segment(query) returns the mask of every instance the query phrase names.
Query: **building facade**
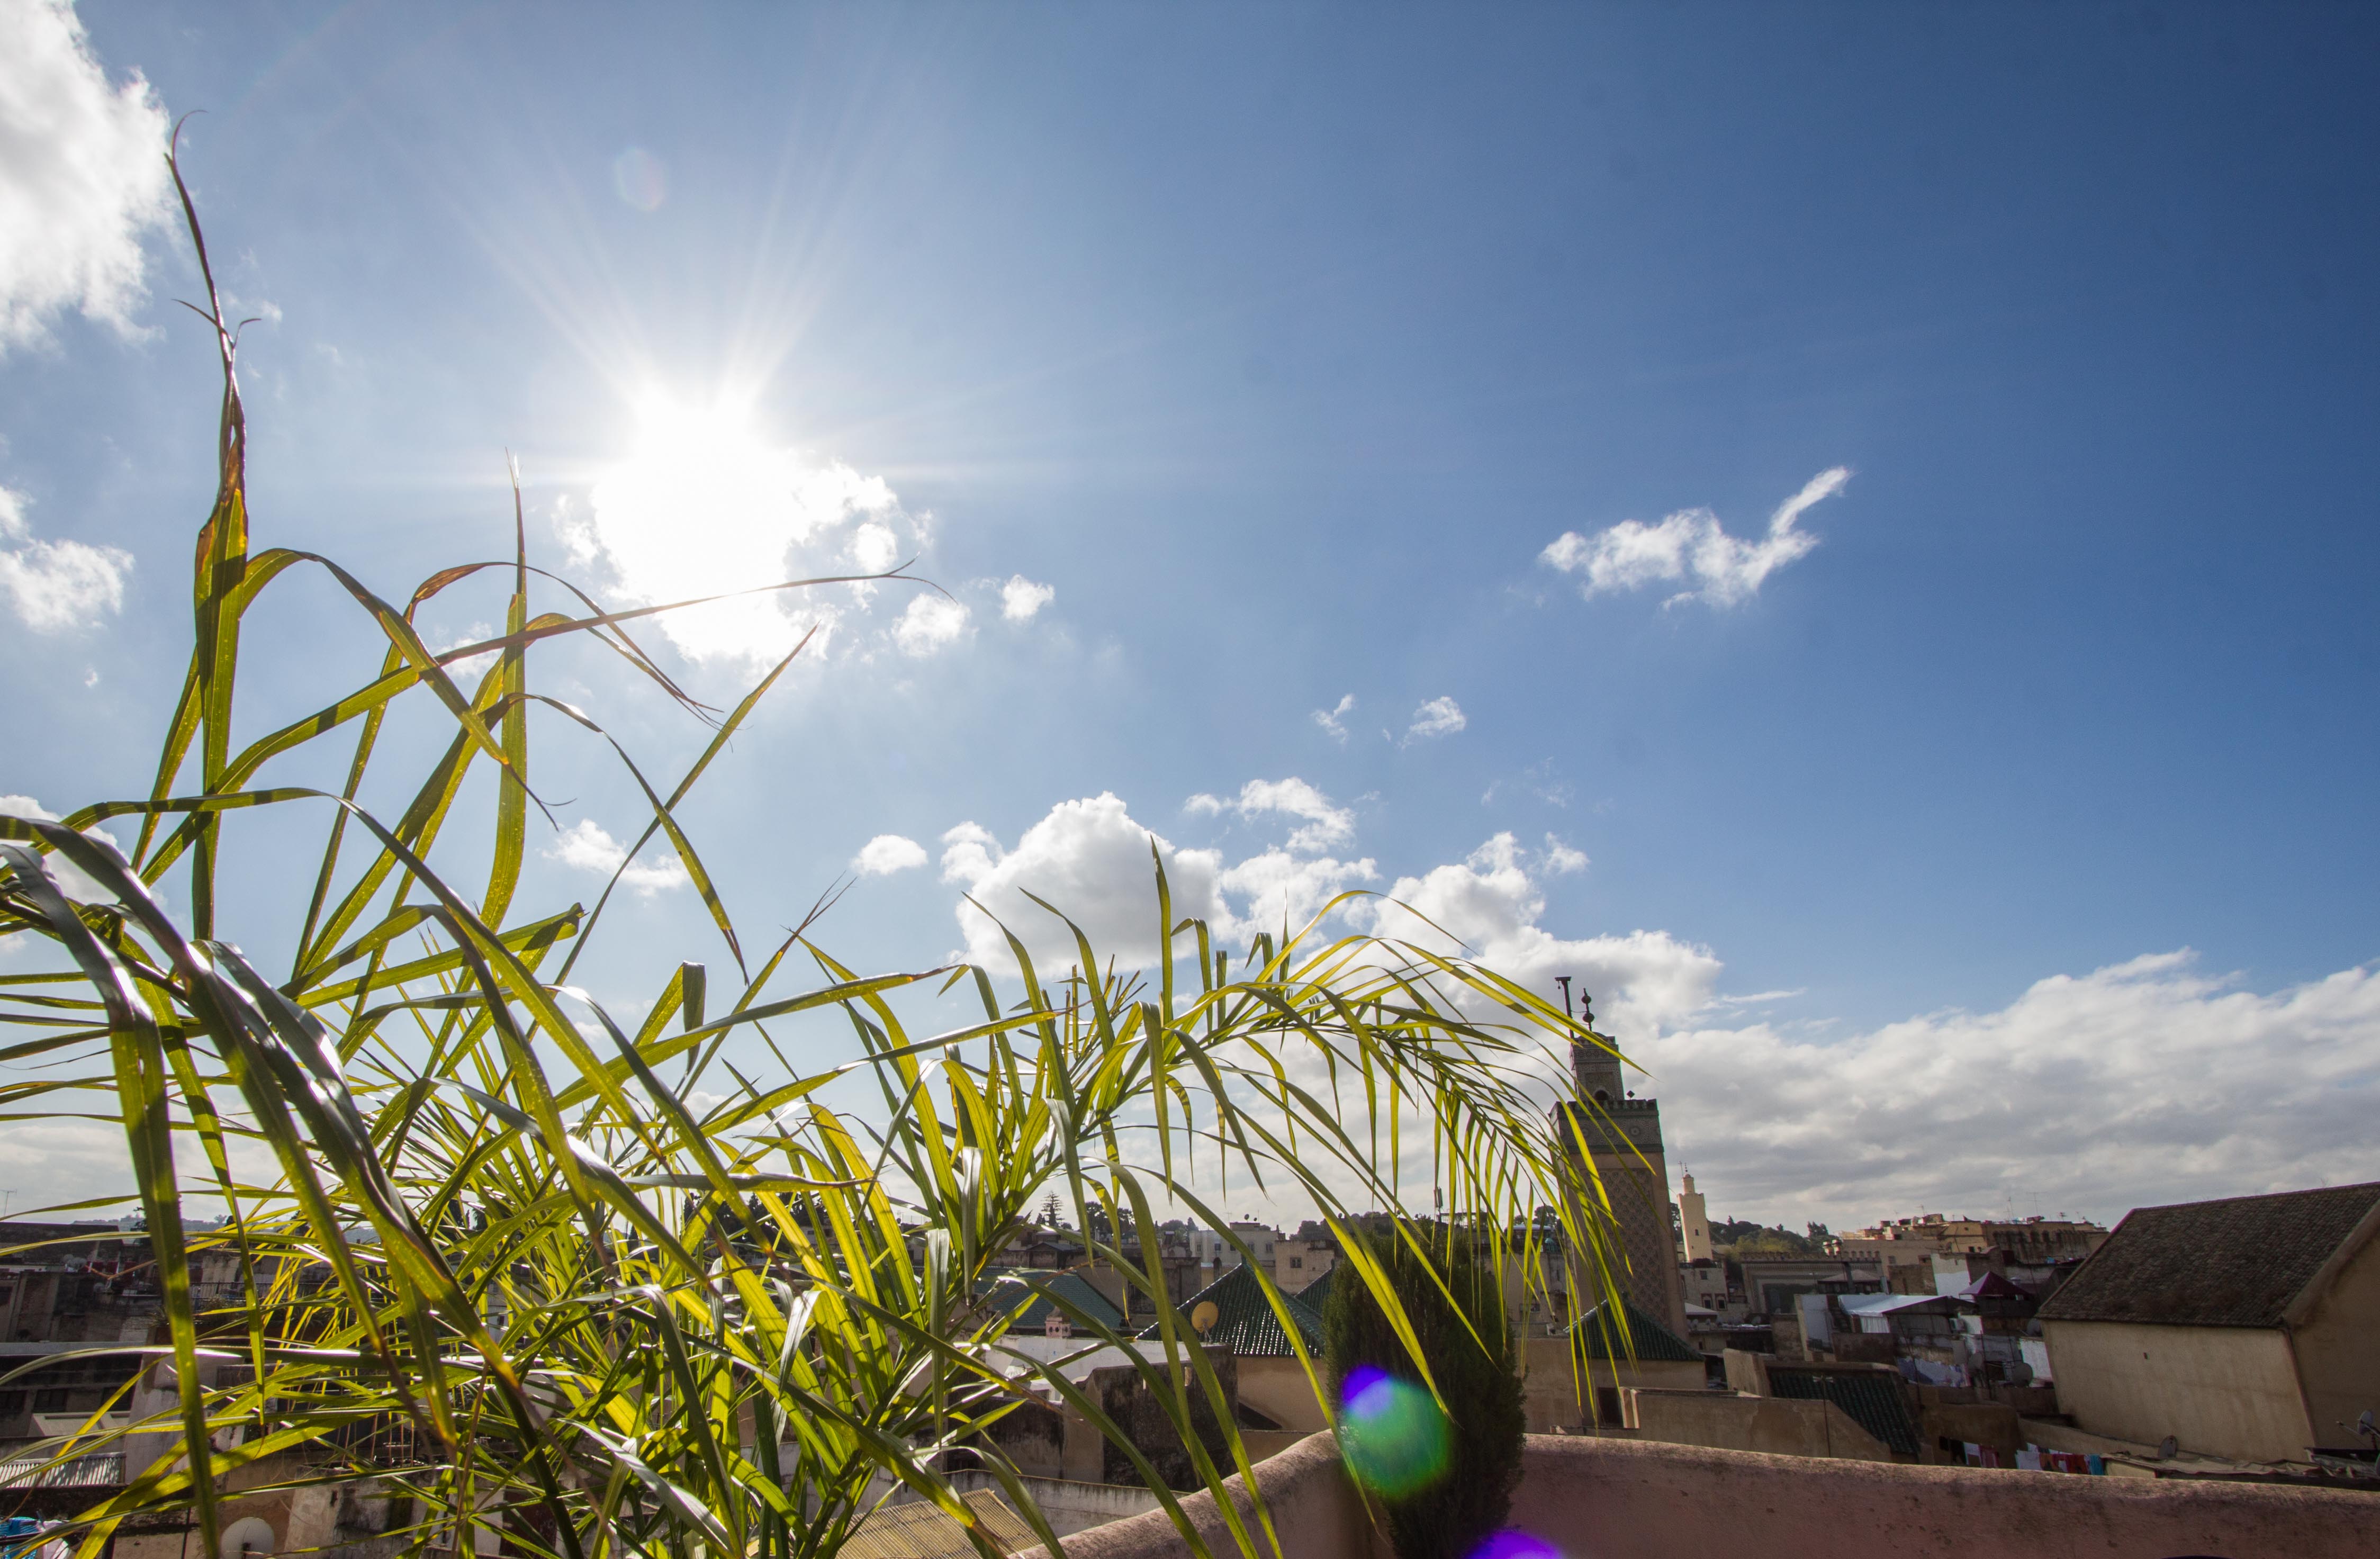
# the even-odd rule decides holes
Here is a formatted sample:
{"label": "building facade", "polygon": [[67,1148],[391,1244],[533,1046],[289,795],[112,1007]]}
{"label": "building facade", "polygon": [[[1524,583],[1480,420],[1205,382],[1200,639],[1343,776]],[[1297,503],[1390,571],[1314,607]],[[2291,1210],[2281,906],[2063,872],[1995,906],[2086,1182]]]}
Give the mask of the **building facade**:
{"label": "building facade", "polygon": [[2152,1445],[2169,1436],[2184,1450],[2249,1461],[2303,1461],[2312,1446],[2352,1444],[2355,1419],[2380,1407],[2380,1183],[2135,1210],[2039,1311],[2061,1409],[2087,1432]]}

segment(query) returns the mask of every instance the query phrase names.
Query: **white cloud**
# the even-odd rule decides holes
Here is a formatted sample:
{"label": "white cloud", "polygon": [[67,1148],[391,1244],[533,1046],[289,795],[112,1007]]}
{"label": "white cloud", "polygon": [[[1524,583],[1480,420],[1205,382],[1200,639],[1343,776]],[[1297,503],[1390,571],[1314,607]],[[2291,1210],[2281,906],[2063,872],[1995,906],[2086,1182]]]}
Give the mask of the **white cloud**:
{"label": "white cloud", "polygon": [[859,523],[853,530],[847,550],[854,566],[862,572],[874,573],[889,570],[899,558],[899,539],[891,526],[874,518]]}
{"label": "white cloud", "polygon": [[[625,859],[625,848],[592,820],[582,820],[560,834],[544,851],[547,857],[574,869],[608,878]],[[620,876],[621,883],[645,895],[686,885],[691,881],[676,853],[664,850],[646,863],[631,863]]]}
{"label": "white cloud", "polygon": [[1852,476],[1848,469],[1838,467],[1819,473],[1775,511],[1764,538],[1753,542],[1728,535],[1709,509],[1677,511],[1652,527],[1630,518],[1590,538],[1568,531],[1542,551],[1541,561],[1566,573],[1585,575],[1582,593],[1589,597],[1605,592],[1634,590],[1656,581],[1692,581],[1693,587],[1669,597],[1669,604],[1695,599],[1724,608],[1755,594],[1767,575],[1803,556],[1817,546],[1817,539],[1795,528],[1803,512],[1842,489]]}
{"label": "white cloud", "polygon": [[[1443,952],[1462,947],[1508,979],[1550,996],[1560,975],[1593,995],[1598,1021],[1645,1070],[1635,1090],[1659,1098],[1672,1166],[1690,1164],[1718,1212],[1798,1224],[1814,1217],[1841,1226],[1918,1210],[2074,1212],[2111,1219],[2133,1205],[2370,1178],[2370,1120],[2380,1117],[2380,968],[2358,968],[2264,996],[2198,973],[2186,952],[2042,980],[2000,1011],[1933,1013],[1832,1042],[1765,1023],[1726,1028],[1744,1006],[1793,997],[1790,991],[1722,998],[1716,954],[1661,930],[1570,939],[1545,929],[1542,876],[1584,864],[1554,835],[1538,853],[1499,833],[1463,860],[1396,880],[1386,899],[1361,900],[1350,921]],[[996,905],[1050,972],[1076,958],[1062,927],[1021,896],[1028,887],[1077,918],[1101,955],[1145,966],[1157,944],[1148,831],[1112,794],[1054,807],[1011,851],[972,822],[945,834],[944,873]],[[1156,839],[1172,879],[1176,917],[1204,916],[1229,945],[1259,930],[1303,925],[1334,892],[1377,880],[1372,861],[1342,862],[1271,848],[1234,864]],[[963,907],[970,956],[998,968],[1007,960],[995,931]],[[1209,797],[1199,810],[1239,810]]]}
{"label": "white cloud", "polygon": [[1549,833],[1545,835],[1546,847],[1545,861],[1547,870],[1556,874],[1567,874],[1585,870],[1589,864],[1589,859],[1585,853],[1568,846],[1557,836]]}
{"label": "white cloud", "polygon": [[1345,746],[1350,736],[1343,719],[1357,706],[1354,695],[1348,694],[1342,697],[1331,711],[1316,710],[1312,712],[1310,717],[1315,724],[1341,746]]}
{"label": "white cloud", "polygon": [[[1219,888],[1245,901],[1244,908],[1217,924],[1217,932],[1229,940],[1238,940],[1259,931],[1297,932],[1338,894],[1378,880],[1378,873],[1371,858],[1344,862],[1329,857],[1296,856],[1276,847],[1226,868],[1217,878]],[[1342,907],[1342,913],[1361,913],[1361,899]]]}
{"label": "white cloud", "polygon": [[941,863],[941,882],[973,883],[990,873],[1006,852],[991,833],[970,821],[946,831],[941,838],[945,847]]}
{"label": "white cloud", "polygon": [[[486,622],[475,621],[461,630],[430,646],[433,653],[441,653],[468,644],[482,642],[500,636],[498,630]],[[482,653],[446,663],[443,669],[458,683],[480,676],[497,662],[500,652],[489,651]]]}
{"label": "white cloud", "polygon": [[1557,976],[1572,976],[1596,997],[1598,1027],[1624,1041],[1649,1036],[1708,1005],[1722,965],[1711,950],[1680,941],[1662,930],[1573,940],[1558,937],[1536,923],[1546,906],[1542,891],[1524,864],[1523,851],[1512,833],[1499,833],[1459,864],[1441,865],[1419,877],[1401,877],[1370,914],[1372,931],[1448,954],[1466,946],[1470,956],[1514,982],[1550,993]]}
{"label": "white cloud", "polygon": [[1691,1161],[1698,1181],[1729,1215],[1831,1221],[1838,1228],[1916,1211],[2079,1212],[2112,1219],[2130,1207],[2372,1179],[2371,1121],[2380,1118],[2380,972],[2365,966],[2263,995],[2201,974],[2188,952],[2146,956],[2082,975],[2044,979],[1999,1011],[1932,1013],[1828,1043],[1767,1026],[1677,1031],[1634,1048],[1661,1100],[1671,1162]]}
{"label": "white cloud", "polygon": [[[115,902],[115,894],[105,889],[57,852],[51,851],[44,858],[49,871],[67,896],[78,902]],[[48,810],[30,796],[0,794],[0,815],[53,822],[60,821],[62,815]],[[83,831],[87,836],[103,841],[121,854],[123,843],[104,827],[95,825]]]}
{"label": "white cloud", "polygon": [[[908,515],[885,480],[769,439],[736,408],[691,408],[656,402],[646,405],[630,455],[595,483],[585,509],[557,504],[555,527],[579,564],[607,564],[623,603],[649,604],[703,597],[797,579],[880,572],[923,542],[928,517]],[[814,625],[824,631],[818,648],[826,649],[849,611],[867,607],[874,588],[863,585],[748,595],[659,616],[661,629],[690,658],[771,662],[782,656]]]}
{"label": "white cloud", "polygon": [[1055,587],[1026,579],[1022,574],[1014,576],[1001,587],[1003,617],[1010,622],[1027,622],[1054,599]]}
{"label": "white cloud", "polygon": [[929,855],[921,845],[905,836],[888,834],[875,836],[867,843],[851,862],[851,870],[863,876],[887,875],[925,865]]}
{"label": "white cloud", "polygon": [[0,0],[0,348],[45,339],[47,320],[68,306],[128,332],[131,310],[144,298],[142,235],[168,218],[170,182],[163,159],[169,129],[166,113],[138,71],[112,88],[71,6],[63,0]]}
{"label": "white cloud", "polygon": [[1467,726],[1467,719],[1458,703],[1451,697],[1440,697],[1425,701],[1416,710],[1403,739],[1407,745],[1415,741],[1444,737],[1460,732]]}
{"label": "white cloud", "polygon": [[1293,776],[1279,781],[1253,780],[1246,783],[1235,800],[1225,800],[1206,793],[1191,796],[1184,808],[1195,814],[1215,815],[1229,810],[1245,820],[1274,812],[1307,821],[1288,838],[1289,849],[1309,853],[1351,841],[1354,832],[1353,810],[1333,805],[1327,795],[1302,779]]}
{"label": "white cloud", "polygon": [[23,512],[28,500],[20,493],[0,486],[0,542],[14,543],[0,549],[0,593],[30,628],[42,633],[98,626],[103,615],[122,610],[126,575],[135,561],[129,553],[109,546],[94,546],[72,540],[51,542],[32,536]]}
{"label": "white cloud", "polygon": [[914,657],[929,656],[963,638],[968,629],[970,612],[963,603],[937,594],[920,594],[913,598],[892,629],[893,640],[903,652]]}
{"label": "white cloud", "polygon": [[[1082,926],[1101,959],[1112,956],[1124,967],[1143,967],[1155,960],[1160,941],[1152,847],[1165,864],[1174,917],[1227,921],[1228,912],[1218,888],[1222,859],[1213,850],[1179,849],[1130,817],[1123,802],[1111,793],[1062,803],[1026,831],[1013,850],[1005,850],[988,830],[968,822],[943,834],[942,880],[965,883],[972,898],[1022,939],[1045,974],[1076,963],[1077,950],[1064,925],[1025,895],[1036,894]],[[1011,959],[1002,930],[973,905],[962,902],[956,908],[970,958],[991,967],[1006,967]]]}

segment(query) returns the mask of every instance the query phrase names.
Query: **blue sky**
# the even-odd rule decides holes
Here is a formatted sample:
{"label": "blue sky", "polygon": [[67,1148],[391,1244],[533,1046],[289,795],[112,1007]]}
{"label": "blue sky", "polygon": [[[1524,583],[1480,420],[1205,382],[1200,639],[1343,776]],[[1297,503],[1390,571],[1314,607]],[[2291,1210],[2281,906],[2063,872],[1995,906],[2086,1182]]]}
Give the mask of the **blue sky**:
{"label": "blue sky", "polygon": [[[226,287],[243,307],[259,536],[331,553],[395,595],[440,565],[504,548],[506,451],[524,465],[534,548],[621,602],[896,547],[966,610],[835,596],[829,636],[708,780],[689,820],[738,911],[759,928],[788,923],[874,839],[890,836],[823,934],[852,963],[914,967],[968,945],[956,895],[1060,884],[1131,938],[1150,829],[1225,921],[1252,925],[1336,883],[1402,892],[1522,978],[1586,977],[1663,1097],[1673,1145],[1726,1214],[1851,1223],[1928,1207],[2080,1212],[2377,1175],[2366,1125],[2380,1105],[2372,436],[2376,416],[2374,18],[2356,7],[1105,7],[592,8],[99,5],[40,60],[0,68],[14,205],[50,236],[1,259],[0,485],[13,495],[0,553],[0,788],[53,810],[141,790],[186,639],[184,559],[211,490],[212,359],[146,160],[156,122],[194,110],[185,158]],[[631,1009],[680,956],[718,956],[663,860],[588,983]],[[581,750],[535,871],[543,903],[601,886],[570,864],[638,826],[633,796]],[[704,736],[659,700],[564,652],[553,684],[671,773]],[[693,688],[726,702],[791,622],[744,617],[661,639]],[[364,671],[300,655],[254,667],[259,708],[311,708]],[[286,590],[268,629],[297,645],[346,611],[312,582]],[[262,881],[240,903],[261,946],[286,936],[294,897]],[[727,518],[658,516],[649,492],[699,474]],[[461,593],[425,620],[455,643],[503,603]]]}

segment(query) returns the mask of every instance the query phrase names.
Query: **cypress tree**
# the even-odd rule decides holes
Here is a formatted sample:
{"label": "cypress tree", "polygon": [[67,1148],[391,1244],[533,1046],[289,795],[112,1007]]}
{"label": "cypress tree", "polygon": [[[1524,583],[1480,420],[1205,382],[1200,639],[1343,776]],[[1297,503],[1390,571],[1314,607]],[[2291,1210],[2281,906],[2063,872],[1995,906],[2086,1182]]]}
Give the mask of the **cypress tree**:
{"label": "cypress tree", "polygon": [[[1496,1270],[1463,1246],[1439,1255],[1445,1285],[1463,1308],[1460,1315],[1423,1264],[1401,1240],[1373,1241],[1443,1399],[1449,1420],[1447,1467],[1417,1491],[1381,1500],[1396,1559],[1463,1559],[1503,1523],[1521,1474],[1524,1417],[1514,1336],[1503,1312]],[[1376,1369],[1426,1395],[1422,1376],[1368,1287],[1352,1269],[1335,1275],[1324,1308],[1325,1363],[1332,1389],[1343,1402],[1345,1382],[1358,1370]]]}

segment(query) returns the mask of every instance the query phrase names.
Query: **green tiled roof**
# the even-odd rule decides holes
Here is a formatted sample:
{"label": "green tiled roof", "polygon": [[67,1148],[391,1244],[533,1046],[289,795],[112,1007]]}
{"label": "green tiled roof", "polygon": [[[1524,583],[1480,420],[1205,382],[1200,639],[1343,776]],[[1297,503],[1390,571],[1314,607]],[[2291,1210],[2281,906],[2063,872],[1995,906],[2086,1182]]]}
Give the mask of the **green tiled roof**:
{"label": "green tiled roof", "polygon": [[1011,1312],[1014,1327],[1028,1331],[1043,1327],[1054,1307],[1044,1293],[1055,1293],[1073,1308],[1073,1313],[1094,1316],[1111,1328],[1121,1328],[1125,1319],[1121,1309],[1076,1273],[1026,1269],[993,1269],[977,1279],[976,1293],[990,1309]]}
{"label": "green tiled roof", "polygon": [[1631,1358],[1629,1344],[1633,1342],[1635,1361],[1700,1362],[1705,1356],[1624,1297],[1619,1300],[1624,1334],[1611,1323],[1609,1300],[1587,1312],[1571,1329],[1573,1335],[1584,1339],[1588,1358],[1625,1361]]}
{"label": "green tiled roof", "polygon": [[1335,1266],[1298,1291],[1294,1297],[1318,1317],[1322,1312],[1330,1296],[1331,1281],[1336,1270]]}
{"label": "green tiled roof", "polygon": [[1833,1400],[1844,1412],[1895,1452],[1913,1455],[1918,1452],[1916,1434],[1911,1423],[1898,1376],[1883,1370],[1841,1371],[1795,1369],[1790,1366],[1771,1365],[1767,1372],[1772,1395],[1781,1398]]}
{"label": "green tiled roof", "polygon": [[[1216,1304],[1219,1313],[1216,1323],[1203,1337],[1208,1344],[1225,1346],[1237,1357],[1293,1357],[1295,1351],[1266,1297],[1258,1278],[1251,1268],[1241,1264],[1182,1303],[1179,1308],[1186,1319],[1203,1301]],[[1320,1317],[1298,1297],[1284,1295],[1281,1300],[1309,1353],[1318,1352],[1323,1344]],[[1141,1340],[1156,1340],[1161,1334],[1153,1323],[1139,1334]]]}

